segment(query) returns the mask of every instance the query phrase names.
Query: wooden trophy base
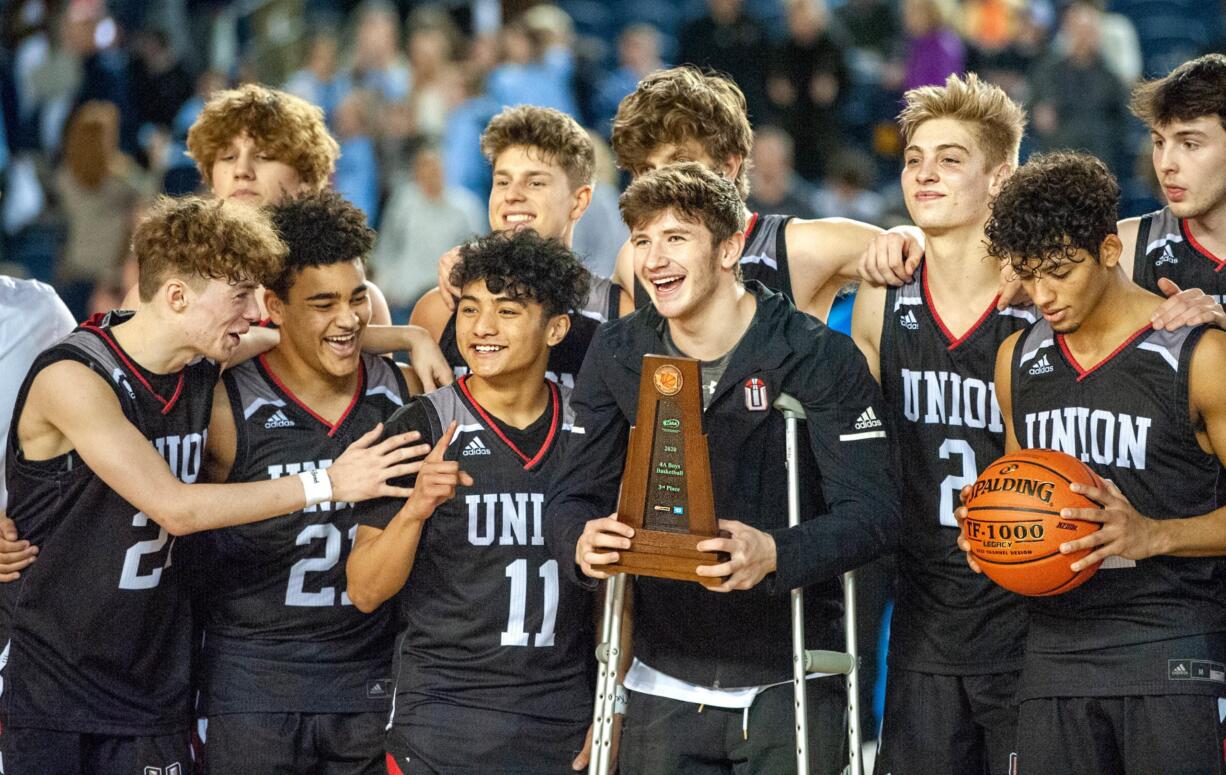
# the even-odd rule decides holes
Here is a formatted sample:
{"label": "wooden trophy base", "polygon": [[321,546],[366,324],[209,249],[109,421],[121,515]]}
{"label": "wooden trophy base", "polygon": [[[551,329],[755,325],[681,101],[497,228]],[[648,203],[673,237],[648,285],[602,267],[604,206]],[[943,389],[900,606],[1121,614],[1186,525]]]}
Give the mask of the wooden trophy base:
{"label": "wooden trophy base", "polygon": [[698,576],[695,569],[701,565],[716,565],[728,560],[728,553],[699,551],[693,547],[706,538],[699,535],[642,529],[638,527],[631,541],[631,549],[619,551],[619,562],[600,567],[601,572],[624,573],[685,581],[697,582],[709,588],[722,584],[725,577]]}

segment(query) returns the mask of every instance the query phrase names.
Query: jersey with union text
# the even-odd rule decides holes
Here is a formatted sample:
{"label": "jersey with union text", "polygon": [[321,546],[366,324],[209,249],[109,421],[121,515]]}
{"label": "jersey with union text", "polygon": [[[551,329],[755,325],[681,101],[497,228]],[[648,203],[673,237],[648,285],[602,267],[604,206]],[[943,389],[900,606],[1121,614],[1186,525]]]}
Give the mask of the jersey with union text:
{"label": "jersey with union text", "polygon": [[[793,216],[777,214],[760,215],[753,212],[746,226],[746,238],[739,263],[743,281],[757,280],[769,289],[781,292],[794,302],[793,292],[791,284],[786,241],[786,229]],[[640,308],[651,303],[649,295],[640,282],[635,282],[635,305]]]}
{"label": "jersey with union text", "polygon": [[[621,291],[620,287],[608,279],[592,275],[588,297],[583,308],[570,314],[571,326],[565,338],[551,349],[546,377],[568,388],[573,388],[576,376],[579,372],[591,340],[600,324],[618,317]],[[456,313],[452,313],[439,340],[440,349],[457,377],[467,374],[469,370],[456,338]]]}
{"label": "jersey with union text", "polygon": [[[471,396],[466,378],[411,402],[388,422],[388,434],[416,429],[433,442],[454,419],[459,424],[445,457],[457,461],[476,483],[461,488],[426,521],[409,579],[399,594],[402,630],[397,658],[394,724],[404,723],[434,703],[511,713],[545,722],[587,725],[591,711],[590,657],[594,643],[591,594],[560,578],[558,563],[545,548],[542,527],[544,494],[561,457],[562,435],[575,432],[568,391],[550,382],[550,403],[540,421],[548,424],[540,450],[521,450]],[[384,528],[398,511],[402,500],[380,499],[357,505],[359,523]]]}
{"label": "jersey with union text", "polygon": [[[1025,448],[1053,448],[1079,458],[1103,477],[1112,480],[1140,513],[1158,520],[1205,514],[1223,505],[1223,471],[1216,457],[1201,449],[1190,420],[1188,378],[1193,351],[1205,329],[1199,326],[1170,332],[1141,328],[1102,362],[1090,366],[1078,364],[1064,340],[1042,319],[1021,335],[1015,346],[1011,379],[1012,413],[1017,440]],[[1226,565],[1219,559],[1160,556],[1134,562],[1111,557],[1084,585],[1055,596],[1027,599],[1031,620],[1020,697],[1193,693],[1224,694],[1226,683]],[[1187,660],[1182,676],[1167,671]],[[1195,675],[1204,666],[1203,680]]]}
{"label": "jersey with union text", "polygon": [[[345,565],[357,531],[353,507],[345,502],[325,502],[276,519],[207,532],[195,549],[203,563],[204,673],[201,710],[207,714],[268,712],[343,713],[386,710],[391,694],[390,667],[394,635],[393,613],[387,605],[368,616],[355,609],[346,593]],[[236,428],[236,454],[228,482],[264,481],[330,465],[355,439],[392,415],[409,398],[402,372],[389,360],[364,354],[359,364],[358,382],[350,407],[334,424],[317,415],[284,385],[262,356],[230,370],[223,376]]]}
{"label": "jersey with union text", "polygon": [[1173,281],[1183,289],[1198,288],[1215,299],[1219,304],[1226,303],[1226,258],[1215,256],[1197,242],[1186,221],[1178,218],[1167,208],[1143,216],[1139,223],[1134,256],[1133,281],[1154,293],[1162,294],[1157,284],[1158,279],[1165,277]]}
{"label": "jersey with union text", "polygon": [[35,377],[50,365],[67,360],[83,364],[104,380],[114,393],[125,417],[146,437],[180,481],[193,483],[200,473],[218,365],[202,358],[173,375],[155,375],[138,366],[116,342],[113,333],[132,313],[115,312],[89,320],[38,357],[19,392],[8,442],[9,515],[23,538],[40,547],[39,560],[23,571],[21,581],[0,585],[0,636],[5,644],[0,655],[0,719],[5,727],[28,727],[107,735],[141,736],[183,733],[189,725],[190,608],[182,565],[173,561],[174,537],[112,489],[73,451],[45,461],[27,460],[21,453],[16,429]]}
{"label": "jersey with union text", "polygon": [[936,311],[927,284],[927,266],[922,264],[909,283],[887,291],[880,344],[880,370],[883,393],[899,438],[904,483],[903,514],[905,539],[900,542],[898,592],[891,628],[890,664],[905,669],[944,674],[987,674],[1020,669],[1027,620],[1019,598],[970,569],[957,545],[958,526],[954,516],[961,488],[974,482],[980,470],[1004,452],[1004,429],[993,382],[995,355],[1000,342],[1035,319],[1032,307],[997,309],[995,298],[978,321],[959,338],[950,333]]}

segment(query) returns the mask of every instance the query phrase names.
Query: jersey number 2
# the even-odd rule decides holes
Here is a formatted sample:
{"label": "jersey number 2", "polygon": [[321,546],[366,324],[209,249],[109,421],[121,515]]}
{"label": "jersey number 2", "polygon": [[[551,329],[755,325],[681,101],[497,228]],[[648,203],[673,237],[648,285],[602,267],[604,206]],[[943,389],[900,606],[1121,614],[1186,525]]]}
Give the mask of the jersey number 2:
{"label": "jersey number 2", "polygon": [[949,475],[942,481],[939,511],[940,525],[950,527],[959,527],[953,512],[960,504],[959,496],[962,488],[973,484],[978,476],[975,451],[967,441],[958,439],[945,439],[939,449],[940,459],[949,460],[954,455],[961,456],[961,475]]}
{"label": "jersey number 2", "polygon": [[[501,646],[529,646],[529,634],[524,629],[527,604],[527,578],[528,560],[519,558],[506,567],[505,575],[510,579],[510,602],[507,628],[501,634]],[[533,645],[537,647],[553,647],[559,588],[558,584],[557,561],[551,559],[542,564],[537,573],[543,582],[543,608],[541,629],[535,634]]]}

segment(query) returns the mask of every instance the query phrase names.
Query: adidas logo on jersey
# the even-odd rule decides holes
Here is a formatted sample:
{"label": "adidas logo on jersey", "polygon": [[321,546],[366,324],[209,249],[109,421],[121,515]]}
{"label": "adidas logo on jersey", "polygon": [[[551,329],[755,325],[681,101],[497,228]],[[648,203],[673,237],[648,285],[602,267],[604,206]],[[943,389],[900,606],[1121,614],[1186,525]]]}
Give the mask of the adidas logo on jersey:
{"label": "adidas logo on jersey", "polygon": [[855,423],[854,428],[857,430],[864,430],[881,427],[883,424],[876,416],[872,407],[868,407],[860,414]]}
{"label": "adidas logo on jersey", "polygon": [[1178,264],[1178,259],[1173,253],[1169,243],[1164,246],[1162,254],[1155,260],[1155,266],[1160,266],[1164,264]]}
{"label": "adidas logo on jersey", "polygon": [[264,424],[264,429],[269,429],[294,427],[295,423],[289,418],[281,410],[277,410],[274,414],[269,417]]}
{"label": "adidas logo on jersey", "polygon": [[906,310],[908,311],[899,318],[900,323],[903,328],[914,331],[918,329],[919,325],[913,310]]}
{"label": "adidas logo on jersey", "polygon": [[1050,363],[1047,355],[1043,355],[1036,363],[1031,366],[1028,373],[1031,375],[1038,375],[1047,374],[1053,372],[1054,368]]}
{"label": "adidas logo on jersey", "polygon": [[465,447],[462,452],[462,456],[483,455],[490,455],[491,451],[486,446],[479,437],[474,437]]}

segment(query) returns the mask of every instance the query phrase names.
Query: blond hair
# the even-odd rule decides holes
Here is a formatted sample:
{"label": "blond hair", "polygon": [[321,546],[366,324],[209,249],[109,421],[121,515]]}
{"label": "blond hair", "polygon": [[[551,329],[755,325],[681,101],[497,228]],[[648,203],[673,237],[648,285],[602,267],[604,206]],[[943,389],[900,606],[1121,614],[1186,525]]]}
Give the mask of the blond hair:
{"label": "blond hair", "polygon": [[166,280],[176,276],[188,281],[218,279],[233,283],[248,280],[264,285],[277,276],[288,250],[274,229],[267,214],[259,209],[191,196],[181,198],[159,197],[136,228],[131,246],[138,263],[138,285],[140,300],[149,302]]}
{"label": "blond hair", "polygon": [[187,140],[188,156],[194,160],[203,179],[211,188],[213,163],[221,152],[242,133],[247,133],[265,153],[295,169],[302,182],[315,189],[323,188],[333,172],[340,147],[325,127],[323,111],[300,98],[285,92],[254,84],[248,84],[236,89],[219,91],[211,96],[197,120],[189,130]]}
{"label": "blond hair", "polygon": [[904,96],[905,106],[898,117],[905,144],[909,145],[918,127],[926,121],[942,118],[948,118],[969,124],[990,168],[1005,163],[1017,166],[1021,139],[1026,123],[1025,111],[999,87],[982,81],[976,73],[968,73],[964,79],[955,74],[950,75],[943,86],[923,86],[908,91]]}

